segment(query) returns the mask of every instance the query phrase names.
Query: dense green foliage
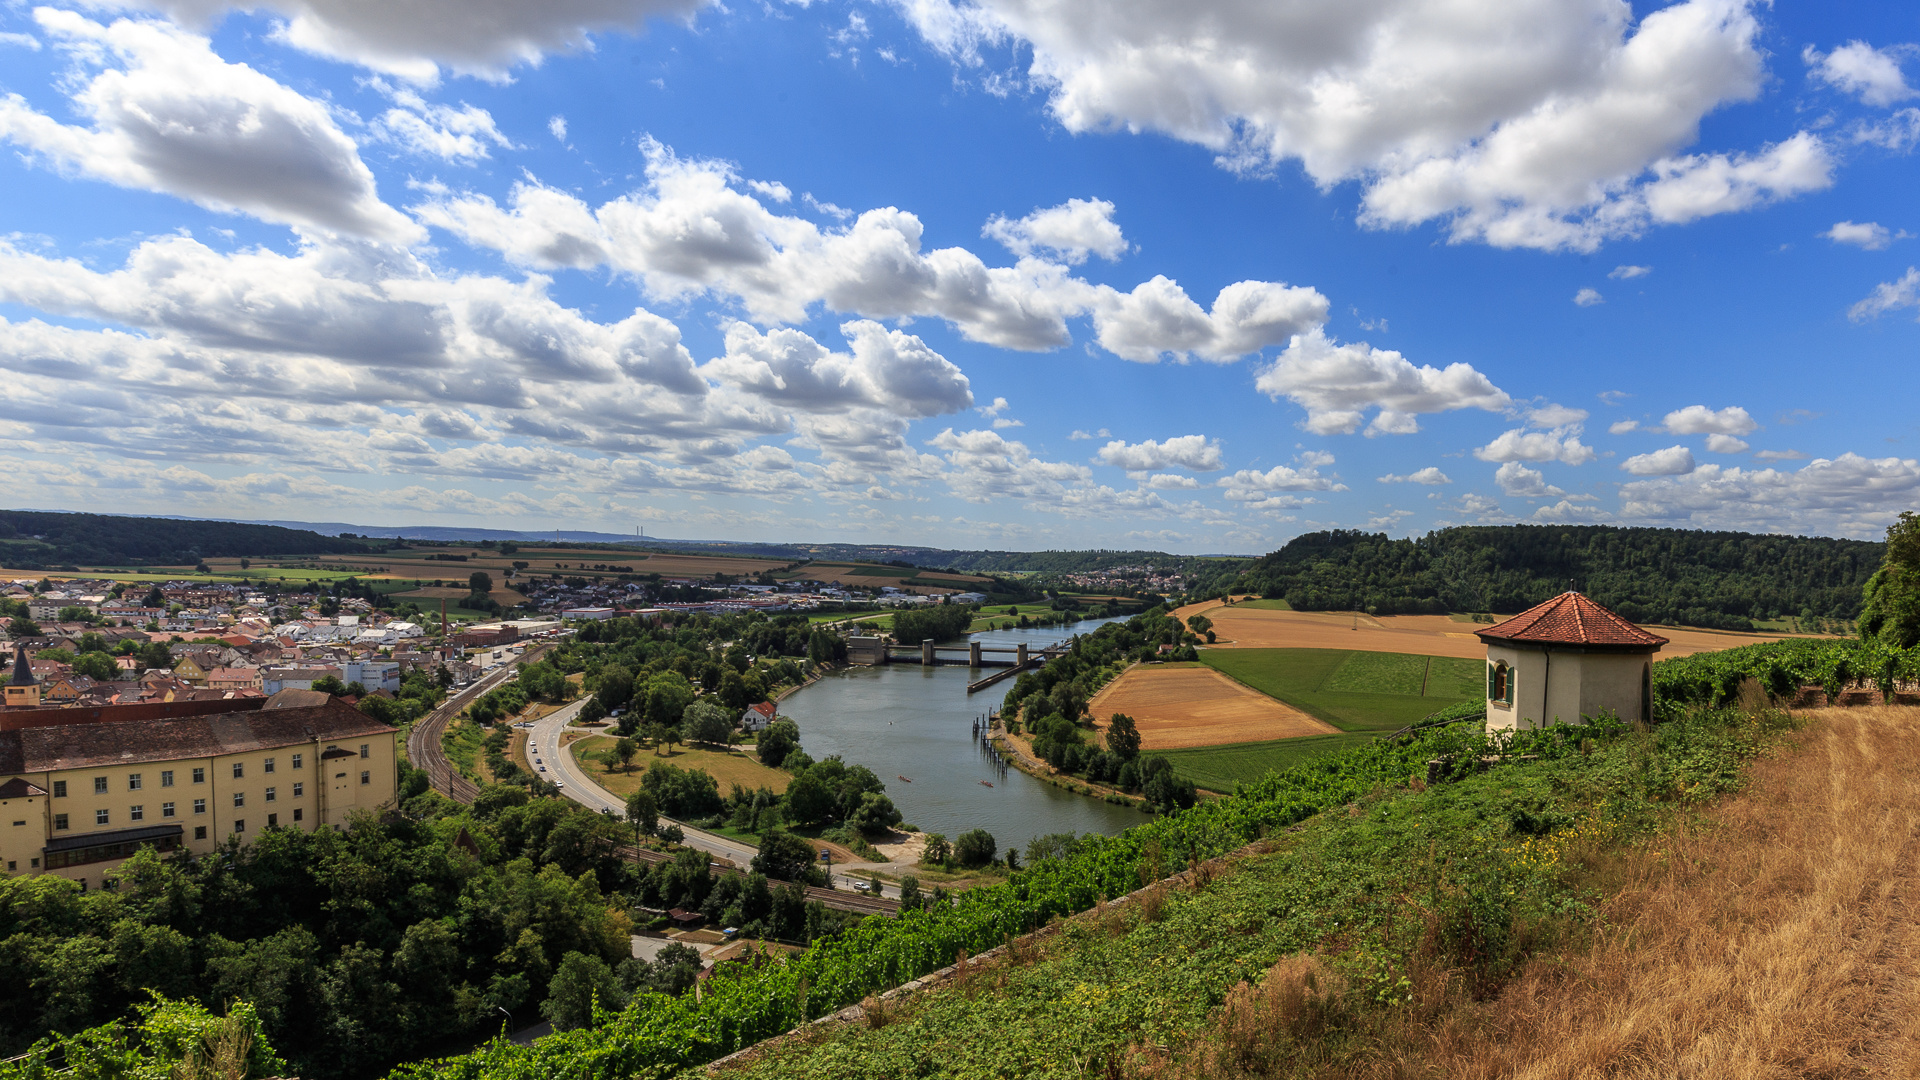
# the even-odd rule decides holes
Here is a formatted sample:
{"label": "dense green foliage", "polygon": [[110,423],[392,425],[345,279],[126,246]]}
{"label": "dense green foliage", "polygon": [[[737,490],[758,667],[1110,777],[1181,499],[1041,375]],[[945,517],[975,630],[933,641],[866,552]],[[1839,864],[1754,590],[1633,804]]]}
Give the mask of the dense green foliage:
{"label": "dense green foliage", "polygon": [[919,645],[923,640],[948,641],[963,636],[973,621],[974,608],[967,605],[941,604],[900,610],[893,616],[892,631],[895,642],[902,645]]}
{"label": "dense green foliage", "polygon": [[1651,670],[1656,718],[1670,718],[1691,707],[1725,704],[1739,699],[1743,683],[1750,679],[1772,698],[1791,700],[1802,687],[1820,687],[1832,700],[1850,687],[1872,687],[1891,700],[1897,686],[1920,681],[1920,647],[1901,649],[1878,637],[1864,641],[1845,639],[1791,639],[1655,662]]}
{"label": "dense green foliage", "polygon": [[[1527,765],[1513,762],[1424,791],[1400,781],[1357,795],[1345,813],[1321,815],[1296,833],[1273,836],[1273,853],[1254,856],[1193,886],[1171,888],[1099,917],[1069,921],[1058,935],[952,983],[889,1006],[884,1023],[845,1025],[784,1045],[727,1074],[745,1080],[862,1080],[869,1077],[1065,1080],[1135,1074],[1122,1060],[1127,1049],[1155,1048],[1190,1066],[1194,1046],[1225,1025],[1221,1007],[1237,985],[1262,984],[1279,961],[1282,981],[1316,969],[1323,976],[1317,1025],[1282,1012],[1241,1010],[1234,1049],[1260,1051],[1263,1057],[1224,1057],[1220,1071],[1180,1070],[1175,1075],[1241,1076],[1360,1075],[1365,1070],[1342,1068],[1347,1050],[1381,1061],[1371,1019],[1405,1004],[1414,963],[1453,971],[1456,985],[1476,997],[1493,993],[1529,954],[1553,951],[1592,920],[1595,898],[1584,884],[1579,856],[1643,839],[1679,805],[1695,805],[1741,787],[1744,763],[1780,735],[1782,717],[1697,716],[1646,735],[1598,726],[1586,747],[1553,739],[1535,745],[1544,759]],[[1047,837],[1028,853],[1048,867],[1077,863],[1085,841]],[[1142,847],[1142,878],[1155,870]],[[583,1056],[576,1075],[597,1075]]]}
{"label": "dense green foliage", "polygon": [[624,827],[559,799],[529,799],[523,790],[486,788],[478,805],[463,809],[424,789],[424,776],[409,772],[406,814],[357,818],[345,831],[272,829],[203,858],[136,855],[111,875],[115,887],[82,892],[75,882],[49,875],[0,879],[0,983],[22,990],[0,996],[0,1053],[17,1053],[49,1031],[67,1033],[124,1016],[152,991],[214,1005],[237,999],[252,1003],[270,1040],[303,1077],[360,1077],[441,1046],[447,1038],[497,1027],[505,1010],[530,1023],[552,974],[569,952],[617,963],[628,956],[628,922],[617,894],[635,887],[631,869],[615,855]]}
{"label": "dense green foliage", "polygon": [[1907,511],[1888,529],[1886,558],[1864,588],[1860,630],[1863,638],[1877,638],[1894,647],[1904,649],[1920,644],[1920,516]]}
{"label": "dense green foliage", "polygon": [[384,544],[274,526],[229,522],[24,511],[0,511],[0,539],[8,566],[31,569],[41,564],[194,564],[205,558],[246,556],[275,557],[291,555],[348,554],[384,550]]}
{"label": "dense green foliage", "polygon": [[229,1080],[242,1077],[261,1078],[283,1074],[287,1064],[276,1055],[255,1009],[244,1001],[233,1003],[225,1016],[215,1015],[194,1002],[171,1000],[155,993],[152,1000],[137,1006],[138,1021],[130,1025],[111,1023],[41,1040],[17,1059],[0,1062],[0,1080],[44,1080],[54,1074],[70,1080]]}
{"label": "dense green foliage", "polygon": [[1644,528],[1512,525],[1457,527],[1402,541],[1355,530],[1303,534],[1248,568],[1233,588],[1283,598],[1297,610],[1362,610],[1380,614],[1467,612],[1517,612],[1573,587],[1635,621],[1749,630],[1752,620],[1788,617],[1852,618],[1860,612],[1862,587],[1879,564],[1884,544],[1839,539]]}

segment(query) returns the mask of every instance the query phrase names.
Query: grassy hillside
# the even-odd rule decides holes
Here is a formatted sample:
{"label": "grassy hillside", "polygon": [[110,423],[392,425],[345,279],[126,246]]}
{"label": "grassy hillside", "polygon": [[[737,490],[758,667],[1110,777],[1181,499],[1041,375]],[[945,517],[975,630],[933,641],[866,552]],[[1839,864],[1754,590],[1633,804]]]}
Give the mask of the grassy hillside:
{"label": "grassy hillside", "polygon": [[1514,525],[1443,529],[1417,539],[1392,540],[1385,535],[1340,530],[1303,535],[1248,567],[1235,586],[1285,600],[1298,610],[1371,610],[1378,614],[1466,612],[1517,612],[1574,586],[1634,621],[1751,630],[1753,621],[1810,615],[1851,620],[1859,613],[1863,585],[1881,561],[1884,544],[1841,539],[1643,528]]}
{"label": "grassy hillside", "polygon": [[1386,1067],[1395,1057],[1426,1052],[1419,1024],[1445,1014],[1470,1015],[1539,959],[1548,968],[1588,940],[1608,862],[1659,832],[1677,809],[1741,787],[1743,764],[1785,731],[1784,717],[1721,715],[1687,721],[1660,736],[1626,735],[1531,765],[1502,767],[1433,788],[1402,782],[1272,837],[1245,857],[1203,867],[1186,879],[1078,918],[934,990],[869,1010],[862,1020],[777,1047],[720,1075],[755,1080],[849,1080],[873,1076],[1000,1078],[1429,1075]]}

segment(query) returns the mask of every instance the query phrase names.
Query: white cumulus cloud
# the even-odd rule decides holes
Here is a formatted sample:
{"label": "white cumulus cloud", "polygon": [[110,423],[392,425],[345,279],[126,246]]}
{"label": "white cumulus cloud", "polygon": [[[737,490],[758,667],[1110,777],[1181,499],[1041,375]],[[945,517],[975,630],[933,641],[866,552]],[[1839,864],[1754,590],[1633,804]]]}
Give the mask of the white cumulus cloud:
{"label": "white cumulus cloud", "polygon": [[1530,431],[1523,428],[1507,430],[1486,445],[1474,451],[1474,456],[1483,461],[1507,463],[1525,461],[1542,462],[1556,460],[1569,465],[1580,465],[1594,460],[1597,455],[1593,449],[1580,441],[1581,425],[1572,424],[1545,431]]}
{"label": "white cumulus cloud", "polygon": [[[1813,78],[1859,98],[1868,105],[1886,107],[1915,95],[1916,91],[1905,83],[1898,52],[1892,50],[1880,50],[1863,41],[1856,40],[1822,55],[1810,45],[1802,53]],[[1910,53],[1910,47],[1899,52]]]}
{"label": "white cumulus cloud", "polygon": [[726,331],[726,354],[702,368],[705,374],[748,390],[770,402],[813,412],[837,412],[864,406],[903,416],[919,418],[961,411],[974,405],[969,381],[959,368],[914,336],[867,320],[852,320],[839,327],[851,346],[848,353],[834,353],[801,331],[779,327],[761,334],[745,323],[734,323]]}
{"label": "white cumulus cloud", "polygon": [[513,66],[538,63],[547,54],[591,49],[593,33],[639,31],[648,18],[690,19],[707,0],[543,0],[538,4],[514,0],[420,0],[385,4],[348,0],[124,0],[115,6],[139,6],[161,11],[184,23],[209,24],[228,11],[267,11],[284,19],[277,36],[298,49],[423,83],[433,83],[446,70],[503,81]]}
{"label": "white cumulus cloud", "polygon": [[1693,472],[1696,467],[1695,460],[1690,449],[1682,444],[1660,450],[1630,457],[1620,466],[1624,471],[1641,476],[1683,475]]}
{"label": "white cumulus cloud", "polygon": [[1566,495],[1565,491],[1546,482],[1542,473],[1517,461],[1510,461],[1501,465],[1495,472],[1495,481],[1505,495],[1532,498],[1560,498]]}
{"label": "white cumulus cloud", "polygon": [[1722,454],[1735,454],[1742,453],[1749,449],[1749,443],[1732,435],[1718,434],[1713,434],[1708,437],[1707,446],[1709,451]]}
{"label": "white cumulus cloud", "polygon": [[1115,205],[1107,200],[1074,198],[1058,206],[1036,210],[1017,221],[995,215],[982,230],[983,236],[999,241],[1017,256],[1024,257],[1040,252],[1052,254],[1071,264],[1083,263],[1090,253],[1112,261],[1126,252],[1128,244],[1113,217]]}
{"label": "white cumulus cloud", "polygon": [[1069,131],[1152,130],[1207,147],[1228,167],[1247,172],[1296,161],[1323,188],[1354,179],[1362,185],[1363,222],[1380,228],[1444,221],[1455,238],[1511,246],[1590,249],[1609,237],[1633,235],[1648,226],[1743,208],[1828,184],[1824,144],[1805,132],[1758,151],[1684,155],[1709,112],[1758,97],[1766,76],[1758,23],[1749,0],[1686,0],[1639,15],[1619,0],[1382,0],[1361,4],[1143,0],[895,0],[928,43],[965,63],[981,63],[981,49],[1006,43],[1031,49],[1028,78],[1048,93],[1051,112]]}
{"label": "white cumulus cloud", "polygon": [[1406,475],[1386,474],[1376,479],[1380,483],[1411,483],[1423,485],[1444,485],[1452,482],[1448,476],[1437,467],[1428,466]]}
{"label": "white cumulus cloud", "polygon": [[68,11],[40,8],[34,17],[82,69],[69,84],[74,108],[90,121],[87,126],[65,125],[37,111],[17,94],[0,98],[0,136],[64,169],[124,187],[172,194],[218,211],[246,213],[265,221],[389,241],[412,241],[422,234],[418,226],[379,199],[372,174],[324,104],[304,96],[247,65],[227,63],[214,53],[207,39],[159,22],[122,19],[105,26]]}
{"label": "white cumulus cloud", "polygon": [[1587,307],[1598,305],[1604,303],[1604,296],[1592,287],[1584,287],[1579,289],[1573,298],[1573,302],[1578,306]]}
{"label": "white cumulus cloud", "polygon": [[1663,421],[1663,429],[1670,434],[1687,435],[1700,434],[1745,435],[1757,430],[1758,426],[1743,407],[1733,406],[1716,411],[1701,405],[1692,405],[1667,413]]}
{"label": "white cumulus cloud", "polygon": [[1511,406],[1511,398],[1470,365],[1457,362],[1444,369],[1415,365],[1395,350],[1377,350],[1365,343],[1335,344],[1319,330],[1294,336],[1285,351],[1256,377],[1256,389],[1275,399],[1284,397],[1308,411],[1304,427],[1317,434],[1350,433],[1358,429],[1367,409],[1378,410],[1366,427],[1367,435],[1412,433],[1419,430],[1417,415],[1469,408],[1497,411]]}
{"label": "white cumulus cloud", "polygon": [[1816,458],[1797,471],[1703,465],[1688,475],[1628,482],[1621,489],[1622,518],[1665,525],[1817,533],[1879,539],[1901,510],[1911,509],[1920,495],[1920,461],[1892,457],[1875,459],[1848,452],[1835,458]]}
{"label": "white cumulus cloud", "polygon": [[1649,266],[1624,264],[1615,267],[1608,275],[1609,279],[1622,280],[1628,280],[1646,276],[1652,273],[1653,268]]}
{"label": "white cumulus cloud", "polygon": [[1071,341],[1067,319],[1090,316],[1097,342],[1122,358],[1150,363],[1167,356],[1229,362],[1323,323],[1328,299],[1312,288],[1249,280],[1225,286],[1205,311],[1174,281],[1158,275],[1127,293],[1074,276],[1066,265],[1032,255],[1009,267],[993,267],[963,248],[923,249],[921,221],[895,206],[869,210],[833,228],[768,208],[761,198],[784,202],[785,186],[742,181],[727,162],[683,159],[651,139],[643,141],[647,181],[644,188],[595,208],[569,193],[530,181],[515,185],[506,210],[485,195],[437,192],[413,209],[420,219],[533,268],[609,266],[638,279],[650,295],[669,302],[703,294],[738,303],[755,322],[802,323],[818,307],[874,319],[942,318],[976,341],[1029,352],[1056,348]]}
{"label": "white cumulus cloud", "polygon": [[1877,223],[1856,223],[1849,220],[1837,223],[1820,235],[1835,243],[1847,244],[1867,250],[1883,250],[1891,244],[1893,236],[1890,230]]}
{"label": "white cumulus cloud", "polygon": [[1134,472],[1146,472],[1178,467],[1200,472],[1215,471],[1224,467],[1219,446],[1216,441],[1201,435],[1176,436],[1162,441],[1149,440],[1131,444],[1118,440],[1107,443],[1095,456],[1100,463]]}
{"label": "white cumulus cloud", "polygon": [[1849,318],[1856,322],[1874,318],[1893,310],[1909,307],[1920,307],[1920,270],[1910,266],[1902,277],[1893,281],[1879,284],[1869,296],[1858,302],[1849,309]]}

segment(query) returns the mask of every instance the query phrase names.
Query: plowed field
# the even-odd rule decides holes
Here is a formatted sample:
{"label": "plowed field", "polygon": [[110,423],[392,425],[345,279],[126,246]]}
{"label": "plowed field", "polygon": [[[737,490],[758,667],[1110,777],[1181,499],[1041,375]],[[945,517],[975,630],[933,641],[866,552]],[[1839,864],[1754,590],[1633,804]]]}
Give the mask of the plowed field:
{"label": "plowed field", "polygon": [[1112,713],[1124,713],[1134,719],[1142,737],[1142,749],[1159,750],[1272,740],[1338,732],[1336,728],[1301,711],[1248,688],[1208,668],[1145,666],[1127,671],[1096,694],[1088,709],[1103,732]]}

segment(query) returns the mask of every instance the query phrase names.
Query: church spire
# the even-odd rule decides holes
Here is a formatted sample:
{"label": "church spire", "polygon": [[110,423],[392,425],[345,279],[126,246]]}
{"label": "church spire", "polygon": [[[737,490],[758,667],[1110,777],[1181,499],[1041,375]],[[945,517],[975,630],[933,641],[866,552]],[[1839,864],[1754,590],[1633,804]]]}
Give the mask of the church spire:
{"label": "church spire", "polygon": [[8,683],[9,686],[34,686],[36,682],[31,669],[29,657],[24,643],[18,643],[15,649],[15,661],[13,673]]}

